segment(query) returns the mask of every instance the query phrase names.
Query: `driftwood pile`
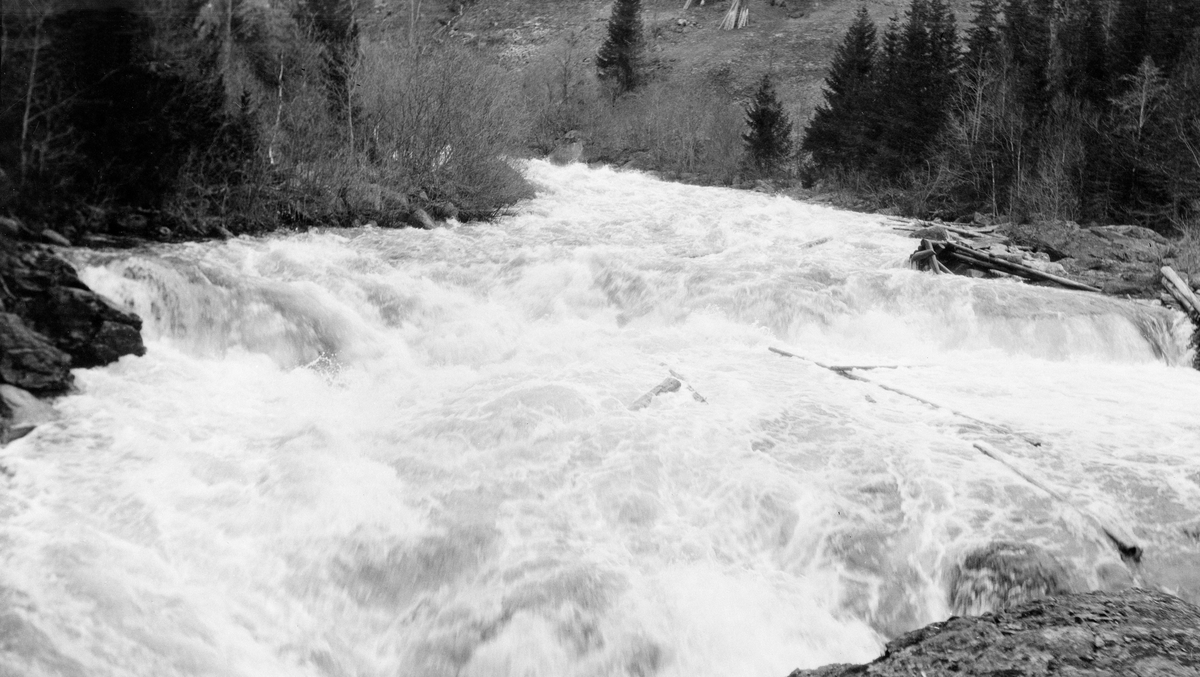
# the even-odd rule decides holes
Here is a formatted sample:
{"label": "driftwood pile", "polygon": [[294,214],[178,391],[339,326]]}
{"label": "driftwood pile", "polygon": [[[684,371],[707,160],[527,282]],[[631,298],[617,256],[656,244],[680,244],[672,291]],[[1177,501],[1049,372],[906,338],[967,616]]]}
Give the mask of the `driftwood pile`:
{"label": "driftwood pile", "polygon": [[1029,250],[1009,244],[993,227],[970,228],[939,223],[907,222],[907,226],[895,226],[899,230],[907,231],[916,236],[923,236],[917,251],[910,256],[910,264],[918,269],[940,274],[955,274],[977,276],[1011,276],[1038,283],[1046,283],[1070,289],[1093,292],[1101,292],[1096,287],[1075,281],[1049,270],[1062,268]]}

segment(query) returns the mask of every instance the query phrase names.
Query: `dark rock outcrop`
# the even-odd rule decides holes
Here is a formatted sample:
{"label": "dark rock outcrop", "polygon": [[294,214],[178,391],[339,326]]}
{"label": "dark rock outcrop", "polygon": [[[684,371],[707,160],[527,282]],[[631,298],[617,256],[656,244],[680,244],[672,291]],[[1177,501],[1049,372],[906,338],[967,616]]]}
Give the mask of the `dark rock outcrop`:
{"label": "dark rock outcrop", "polygon": [[1159,269],[1170,257],[1172,250],[1169,242],[1155,231],[1139,226],[1104,226],[1084,228],[1070,222],[1057,222],[1023,226],[1008,225],[1004,229],[1014,242],[1048,254],[1051,260],[1062,264],[1072,278],[1100,288],[1107,293],[1148,297],[1155,297],[1158,292]]}
{"label": "dark rock outcrop", "polygon": [[19,316],[9,313],[0,313],[0,383],[7,383],[35,393],[51,395],[65,392],[71,385],[70,356],[57,348],[44,337],[28,328]]}
{"label": "dark rock outcrop", "polygon": [[1122,675],[1200,675],[1200,608],[1168,594],[1141,589],[1128,589],[1117,593],[1097,592],[1041,598],[1005,610],[976,617],[957,617],[911,632],[888,643],[884,656],[866,665],[832,665],[814,670],[796,670],[789,677],[848,677],[852,675],[870,675],[879,677],[952,674],[1036,677],[1052,675],[1111,677]]}
{"label": "dark rock outcrop", "polygon": [[71,385],[70,368],[84,368],[105,365],[127,354],[142,355],[145,351],[140,335],[141,319],[117,307],[91,290],[80,280],[72,266],[47,247],[0,237],[0,383],[7,383],[40,395],[64,393]]}

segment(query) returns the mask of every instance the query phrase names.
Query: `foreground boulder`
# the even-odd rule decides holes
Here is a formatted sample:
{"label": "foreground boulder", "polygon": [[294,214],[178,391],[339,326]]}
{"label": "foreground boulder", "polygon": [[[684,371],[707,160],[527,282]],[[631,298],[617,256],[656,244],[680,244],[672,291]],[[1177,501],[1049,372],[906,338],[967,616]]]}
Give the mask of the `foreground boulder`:
{"label": "foreground boulder", "polygon": [[140,335],[141,321],[136,315],[126,312],[92,291],[80,280],[72,266],[47,247],[0,237],[0,384],[9,384],[40,395],[64,393],[71,385],[70,368],[88,368],[110,363],[124,355],[144,355],[145,348]]}
{"label": "foreground boulder", "polygon": [[1165,593],[1139,589],[1130,589],[1113,593],[1097,592],[1041,598],[1005,610],[976,617],[957,617],[911,632],[890,642],[884,655],[868,665],[833,665],[813,670],[796,670],[789,677],[895,676],[963,674],[1028,676],[1061,675],[1107,677],[1122,675],[1159,675],[1200,676],[1200,608]]}
{"label": "foreground boulder", "polygon": [[70,356],[57,348],[43,336],[28,328],[19,316],[9,313],[0,313],[0,383],[13,385],[31,392],[47,395],[58,394],[66,391],[72,382],[70,371]]}

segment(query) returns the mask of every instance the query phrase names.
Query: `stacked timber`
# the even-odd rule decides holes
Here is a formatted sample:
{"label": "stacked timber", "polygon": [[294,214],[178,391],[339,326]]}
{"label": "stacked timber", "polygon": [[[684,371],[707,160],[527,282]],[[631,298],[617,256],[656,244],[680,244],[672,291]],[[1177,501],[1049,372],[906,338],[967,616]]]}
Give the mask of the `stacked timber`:
{"label": "stacked timber", "polygon": [[744,0],[733,0],[719,27],[722,30],[732,30],[744,28],[748,23],[749,7],[745,4]]}
{"label": "stacked timber", "polygon": [[1101,292],[1098,288],[1015,261],[959,242],[922,240],[917,251],[910,256],[910,263],[919,270],[925,270],[938,274],[959,274],[970,275],[972,270],[978,273],[1017,277],[1031,282],[1046,283],[1070,289],[1093,292]]}

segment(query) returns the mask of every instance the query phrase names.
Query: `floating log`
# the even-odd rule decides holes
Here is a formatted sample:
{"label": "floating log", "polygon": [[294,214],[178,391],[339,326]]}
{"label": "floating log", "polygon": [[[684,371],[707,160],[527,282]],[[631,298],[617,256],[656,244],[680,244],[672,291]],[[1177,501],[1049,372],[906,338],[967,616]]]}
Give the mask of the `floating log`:
{"label": "floating log", "polygon": [[676,392],[685,386],[695,400],[702,403],[707,403],[706,399],[685,382],[685,379],[673,370],[669,370],[670,376],[629,405],[628,410],[635,411],[648,407],[656,396]]}
{"label": "floating log", "polygon": [[678,391],[682,385],[681,381],[673,377],[669,377],[658,385],[634,401],[628,408],[632,411],[636,411],[645,408],[650,405],[654,397],[664,394]]}
{"label": "floating log", "polygon": [[702,396],[688,383],[688,379],[685,378],[677,372],[672,369],[668,370],[672,377],[682,382],[683,386],[687,388],[689,392],[691,392],[693,399],[701,403],[707,403],[707,400]]}
{"label": "floating log", "polygon": [[1072,509],[1094,527],[1104,539],[1115,547],[1122,558],[1133,563],[1139,563],[1144,553],[1144,548],[1139,545],[1128,529],[1110,520],[1105,520],[1079,508],[1061,492],[1021,468],[1005,454],[983,442],[975,442],[973,446],[985,455],[1002,464],[1026,481]]}
{"label": "floating log", "polygon": [[863,367],[838,367],[824,364],[816,360],[774,347],[769,347],[770,351],[785,357],[797,358],[833,372],[847,379],[871,384],[882,389],[914,400],[932,408],[944,410],[954,415],[968,420],[991,429],[1002,434],[1016,437],[1035,447],[1043,446],[1041,441],[1029,435],[1013,430],[1006,426],[985,421],[949,407],[931,401],[898,388],[874,381],[852,371],[860,369]]}

